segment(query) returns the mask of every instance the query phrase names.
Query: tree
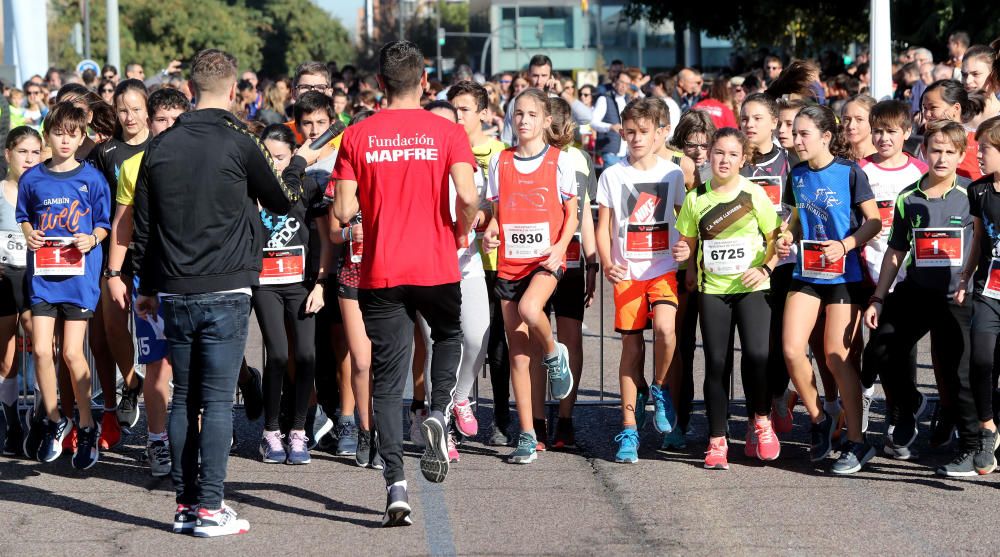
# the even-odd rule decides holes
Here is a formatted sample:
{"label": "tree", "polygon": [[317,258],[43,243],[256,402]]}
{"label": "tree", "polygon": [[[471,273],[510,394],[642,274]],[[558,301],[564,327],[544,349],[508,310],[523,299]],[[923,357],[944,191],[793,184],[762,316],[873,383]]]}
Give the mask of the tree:
{"label": "tree", "polygon": [[248,4],[262,13],[265,23],[263,30],[263,62],[259,69],[265,74],[274,76],[291,74],[297,64],[307,61],[337,61],[343,64],[354,60],[356,52],[348,32],[341,22],[308,0],[253,0]]}

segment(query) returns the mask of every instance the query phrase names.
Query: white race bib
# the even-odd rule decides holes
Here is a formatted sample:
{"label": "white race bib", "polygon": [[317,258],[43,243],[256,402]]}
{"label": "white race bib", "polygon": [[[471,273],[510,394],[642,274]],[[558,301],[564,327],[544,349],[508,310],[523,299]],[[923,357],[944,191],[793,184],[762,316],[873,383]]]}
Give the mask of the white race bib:
{"label": "white race bib", "polygon": [[702,244],[703,258],[703,266],[706,272],[716,275],[730,275],[741,274],[750,268],[755,254],[749,238],[729,238],[723,239],[704,240]]}
{"label": "white race bib", "polygon": [[964,233],[963,228],[915,228],[913,232],[913,255],[916,267],[960,267],[963,261]]}
{"label": "white race bib", "polygon": [[551,247],[549,232],[549,223],[519,224],[507,224],[503,225],[504,233],[505,258],[510,259],[535,259],[541,256],[543,251]]}
{"label": "white race bib", "polygon": [[26,266],[26,243],[25,236],[20,231],[0,231],[0,263],[10,266],[22,268]]}
{"label": "white race bib", "polygon": [[300,283],[304,281],[304,248],[300,246],[286,248],[264,248],[263,252],[262,269],[259,279],[260,285],[272,285]]}
{"label": "white race bib", "polygon": [[80,276],[85,274],[85,255],[73,245],[74,237],[46,237],[43,241],[43,246],[34,251],[34,274],[40,276]]}

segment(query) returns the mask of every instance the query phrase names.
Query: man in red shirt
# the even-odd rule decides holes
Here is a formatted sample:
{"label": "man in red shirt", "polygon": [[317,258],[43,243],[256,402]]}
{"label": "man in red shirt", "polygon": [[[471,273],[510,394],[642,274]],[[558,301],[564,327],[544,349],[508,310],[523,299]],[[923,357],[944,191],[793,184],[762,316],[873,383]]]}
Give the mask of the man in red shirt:
{"label": "man in red shirt", "polygon": [[[473,176],[476,163],[463,128],[422,109],[419,100],[427,85],[423,53],[409,40],[387,43],[380,51],[378,81],[389,100],[387,108],[346,130],[331,178],[335,181],[334,214],[343,224],[362,211],[363,239],[359,298],[366,329],[372,345],[373,405],[379,452],[385,462],[384,472],[388,493],[383,526],[412,525],[402,461],[402,428],[400,408],[409,365],[415,313],[419,311],[430,325],[433,342],[431,412],[422,425],[427,442],[420,469],[430,482],[443,482],[448,470],[447,423],[463,340],[460,323],[461,290],[456,245],[469,233],[479,205]],[[456,212],[458,223],[453,223],[449,202],[449,176],[457,192]]]}

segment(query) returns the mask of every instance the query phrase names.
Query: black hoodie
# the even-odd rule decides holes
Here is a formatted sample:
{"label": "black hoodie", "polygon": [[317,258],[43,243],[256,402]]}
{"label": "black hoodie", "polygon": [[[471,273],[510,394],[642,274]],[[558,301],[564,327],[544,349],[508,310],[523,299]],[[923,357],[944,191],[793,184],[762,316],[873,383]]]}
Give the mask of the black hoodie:
{"label": "black hoodie", "polygon": [[278,176],[264,147],[233,114],[220,109],[204,109],[182,114],[173,126],[152,140],[143,158],[137,181],[134,203],[134,270],[140,281],[139,292],[146,295],[158,293],[191,294],[225,291],[256,286],[261,268],[262,251],[266,239],[260,228],[258,203],[273,213],[285,214],[301,195],[302,178],[306,162],[300,157],[293,157],[282,176]]}

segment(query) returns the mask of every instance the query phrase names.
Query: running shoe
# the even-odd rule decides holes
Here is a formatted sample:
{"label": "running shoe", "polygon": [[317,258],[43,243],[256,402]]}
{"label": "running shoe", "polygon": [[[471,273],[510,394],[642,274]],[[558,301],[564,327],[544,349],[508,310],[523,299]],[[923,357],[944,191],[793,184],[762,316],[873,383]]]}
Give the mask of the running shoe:
{"label": "running shoe", "polygon": [[573,376],[570,369],[568,355],[568,351],[565,345],[561,343],[556,343],[558,358],[555,362],[544,361],[548,379],[550,391],[554,399],[561,400],[569,396],[573,388]]}
{"label": "running shoe", "polygon": [[355,455],[355,461],[358,466],[363,468],[367,468],[371,462],[372,442],[373,432],[368,430],[359,429],[357,439],[357,447]]}
{"label": "running shoe", "polygon": [[728,450],[728,445],[725,437],[718,437],[716,438],[711,438],[709,444],[704,463],[704,469],[729,470],[729,465],[727,460]]}
{"label": "running shoe", "polygon": [[304,430],[291,430],[289,434],[289,440],[286,463],[292,465],[303,465],[311,462],[311,458],[308,446],[308,440]]}
{"label": "running shoe", "polygon": [[433,410],[421,426],[427,443],[420,462],[421,471],[426,479],[433,483],[443,482],[449,471],[449,458],[447,440],[447,424],[444,414],[439,411]]}
{"label": "running shoe", "polygon": [[63,448],[62,444],[68,435],[71,428],[71,423],[65,417],[61,417],[59,421],[53,422],[46,418],[44,424],[44,436],[38,452],[38,460],[47,463],[54,461],[62,454]]}
{"label": "running shoe", "polygon": [[639,459],[637,453],[639,445],[639,437],[636,429],[627,428],[615,437],[615,442],[617,442],[619,447],[615,457],[615,462],[620,463],[637,463]]}
{"label": "running shoe", "polygon": [[654,404],[654,428],[659,433],[668,433],[673,430],[673,425],[676,421],[676,415],[669,389],[666,385],[662,389],[655,384],[650,386],[649,390],[649,394]]}
{"label": "running shoe", "polygon": [[351,421],[341,421],[337,424],[338,428],[337,434],[338,438],[338,442],[336,456],[355,456],[358,448],[358,427],[351,418]]}
{"label": "running shoe", "polygon": [[519,435],[516,448],[508,457],[509,462],[517,464],[529,464],[537,459],[536,441],[535,436],[529,433],[523,432]]}
{"label": "running shoe", "polygon": [[464,401],[453,405],[452,410],[454,417],[454,422],[460,433],[467,438],[475,437],[478,432],[478,422],[469,400]]}
{"label": "running shoe", "polygon": [[24,439],[24,432],[21,425],[16,403],[11,405],[3,404],[3,411],[5,418],[5,430],[4,443],[2,449],[3,456],[15,456],[21,452]]}
{"label": "running shoe", "polygon": [[553,449],[564,449],[575,446],[575,433],[572,418],[557,418],[554,437],[552,445]]}
{"label": "running shoe", "polygon": [[995,454],[996,450],[1000,447],[1000,436],[997,432],[981,427],[978,438],[978,447],[974,459],[974,464],[976,471],[979,475],[984,475],[992,473],[997,467],[997,460]]}
{"label": "running shoe", "polygon": [[661,450],[682,450],[687,448],[685,433],[681,428],[675,427],[672,431],[664,436],[661,446]]}
{"label": "running shoe", "polygon": [[893,445],[896,447],[908,448],[916,439],[918,435],[918,425],[919,419],[926,408],[927,402],[926,398],[922,393],[918,393],[918,399],[912,414],[904,412],[898,412],[898,415],[894,421],[894,428],[892,436]]}
{"label": "running shoe", "polygon": [[833,418],[824,410],[823,414],[825,418],[819,423],[812,423],[811,428],[811,438],[810,459],[814,462],[820,461],[826,458],[832,450],[834,422]]}
{"label": "running shoe", "polygon": [[753,426],[756,443],[755,449],[757,458],[763,461],[772,461],[777,459],[780,454],[780,442],[776,434],[773,429],[772,423],[769,420],[762,422],[756,420]]}
{"label": "running shoe", "polygon": [[494,424],[491,429],[491,434],[487,445],[494,446],[505,446],[509,445],[510,441],[505,431]]}
{"label": "running shoe", "polygon": [[405,526],[412,525],[411,512],[411,508],[408,502],[407,492],[405,486],[393,484],[388,489],[386,507],[385,513],[382,520],[382,527],[388,527]]}
{"label": "running shoe", "polygon": [[938,468],[935,472],[939,475],[947,477],[974,477],[979,474],[975,466],[975,456],[978,451],[979,447],[966,447],[961,449],[954,459],[950,462]]}
{"label": "running shoe", "polygon": [[165,477],[171,473],[172,463],[169,442],[168,440],[158,440],[147,443],[147,455],[149,462],[151,475],[154,477]]}
{"label": "running shoe", "polygon": [[874,393],[870,395],[866,394],[862,388],[862,419],[861,423],[862,433],[866,433],[868,431],[871,407],[874,401]]}
{"label": "running shoe", "polygon": [[280,431],[270,431],[264,430],[259,447],[259,452],[262,457],[264,463],[284,463],[287,459],[287,455]]}
{"label": "running shoe", "polygon": [[325,445],[332,444],[329,435],[334,430],[335,424],[324,411],[322,405],[318,404],[307,411],[307,418],[304,431],[307,432],[307,448],[311,450]]}
{"label": "running shoe", "polygon": [[911,447],[898,447],[893,444],[892,440],[892,436],[895,427],[894,425],[890,425],[887,430],[885,437],[884,435],[883,453],[891,458],[904,461],[913,459],[918,456],[916,450]]}
{"label": "running shoe", "polygon": [[143,381],[142,377],[137,374],[138,384],[134,389],[124,388],[123,389],[116,411],[117,418],[120,425],[124,428],[131,428],[135,426],[139,419],[139,409],[138,398],[142,391]]}
{"label": "running shoe", "polygon": [[247,366],[247,378],[243,383],[239,383],[238,386],[243,401],[244,411],[248,420],[253,422],[259,419],[263,413],[263,408],[262,375],[261,371],[253,367]]}
{"label": "running shoe", "polygon": [[874,448],[867,441],[859,443],[848,440],[845,444],[839,458],[833,465],[831,470],[834,474],[845,475],[853,474],[859,472],[865,464],[873,458],[876,452]]}
{"label": "running shoe", "polygon": [[26,419],[27,429],[22,447],[24,456],[32,460],[37,460],[39,449],[43,441],[45,431],[44,424],[44,416],[35,413],[35,406],[29,408],[26,414]]}
{"label": "running shoe", "polygon": [[456,463],[460,461],[460,455],[457,449],[455,439],[455,435],[453,432],[449,432],[447,441],[448,455],[449,462]]}
{"label": "running shoe", "polygon": [[637,390],[636,400],[634,413],[636,421],[636,429],[640,431],[642,430],[645,424],[647,412],[646,411],[647,403],[650,397],[649,387],[643,387]]}
{"label": "running shoe", "polygon": [[182,504],[178,504],[175,511],[173,526],[173,533],[193,533],[197,520],[197,511],[194,507]]}
{"label": "running shoe", "polygon": [[105,410],[102,416],[100,429],[101,433],[99,440],[99,450],[107,451],[115,447],[121,442],[122,436],[122,431],[115,412]]}
{"label": "running shoe", "polygon": [[377,470],[383,470],[385,465],[384,461],[381,456],[379,449],[380,443],[378,434],[376,430],[372,430],[372,443],[370,463],[370,468]]}
{"label": "running shoe", "polygon": [[798,399],[797,392],[786,389],[784,394],[780,397],[773,399],[771,417],[773,430],[778,433],[788,433],[792,431],[794,415],[794,408]]}
{"label": "running shoe", "polygon": [[78,442],[72,460],[72,466],[79,470],[85,470],[90,468],[98,462],[99,458],[99,450],[98,443],[100,431],[100,426],[97,423],[89,428],[78,428]]}
{"label": "running shoe", "polygon": [[410,441],[419,448],[423,448],[426,444],[421,425],[423,421],[427,419],[428,413],[425,408],[410,411]]}
{"label": "running shoe", "polygon": [[214,537],[247,533],[250,528],[248,521],[244,519],[239,519],[236,512],[222,502],[222,508],[215,510],[210,510],[198,507],[197,518],[193,533],[197,537]]}
{"label": "running shoe", "polygon": [[77,447],[78,439],[78,433],[77,428],[75,424],[71,424],[69,433],[63,441],[62,444],[63,451],[70,452],[75,452]]}
{"label": "running shoe", "polygon": [[930,447],[937,448],[945,447],[957,438],[957,426],[954,418],[950,410],[937,405],[931,421]]}

